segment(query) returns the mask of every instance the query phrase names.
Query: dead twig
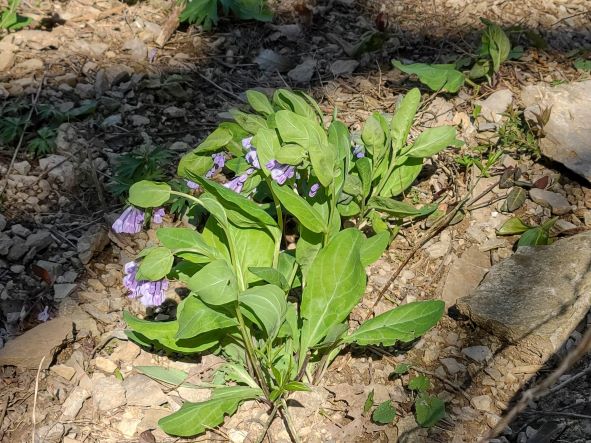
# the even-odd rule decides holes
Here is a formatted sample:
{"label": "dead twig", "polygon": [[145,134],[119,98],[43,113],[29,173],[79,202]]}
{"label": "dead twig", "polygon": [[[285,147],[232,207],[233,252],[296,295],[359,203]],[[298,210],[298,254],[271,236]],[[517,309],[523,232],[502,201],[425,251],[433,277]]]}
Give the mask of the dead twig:
{"label": "dead twig", "polygon": [[505,429],[527,406],[530,401],[534,401],[540,397],[573,365],[591,349],[591,327],[585,333],[579,344],[568,353],[559,366],[538,384],[524,392],[520,399],[486,436],[479,443],[485,443],[489,441]]}
{"label": "dead twig", "polygon": [[580,378],[590,373],[591,373],[591,366],[590,366],[586,368],[586,369],[564,381],[548,391],[548,392],[542,395],[542,397],[545,396],[550,395],[557,392],[563,388],[567,385]]}
{"label": "dead twig", "polygon": [[36,417],[36,407],[38,395],[39,380],[41,369],[45,359],[44,355],[40,362],[37,373],[35,383],[34,398],[33,402],[32,419],[33,428],[32,429],[32,433],[31,437],[32,443],[35,443],[35,439]]}
{"label": "dead twig", "polygon": [[0,430],[1,430],[3,423],[9,404],[12,399],[12,394],[10,394],[6,399],[1,411],[0,412]]}
{"label": "dead twig", "polygon": [[168,41],[172,35],[178,27],[180,22],[179,18],[182,11],[184,7],[184,1],[183,3],[174,7],[171,12],[162,28],[160,33],[156,39],[155,42],[159,47],[163,47]]}

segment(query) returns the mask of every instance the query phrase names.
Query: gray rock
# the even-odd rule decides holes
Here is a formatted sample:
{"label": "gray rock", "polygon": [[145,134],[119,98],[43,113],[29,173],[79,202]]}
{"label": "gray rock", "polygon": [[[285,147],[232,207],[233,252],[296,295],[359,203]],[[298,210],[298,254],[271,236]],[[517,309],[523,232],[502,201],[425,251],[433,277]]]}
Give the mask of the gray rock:
{"label": "gray rock", "polygon": [[466,348],[462,349],[462,353],[471,359],[479,363],[483,363],[492,357],[492,353],[490,349],[486,346],[473,346]]}
{"label": "gray rock", "polygon": [[153,380],[143,375],[133,375],[133,376],[126,378],[123,384],[126,391],[127,405],[134,406],[153,407],[161,405],[167,402],[168,398],[161,389],[159,384]]}
{"label": "gray rock", "polygon": [[297,83],[309,83],[316,70],[316,61],[310,58],[305,60],[305,61],[289,71],[287,75],[292,80]]}
{"label": "gray rock", "polygon": [[105,68],[105,73],[108,80],[111,88],[118,85],[120,83],[125,82],[129,80],[133,71],[130,67],[122,64],[113,64]]}
{"label": "gray rock", "polygon": [[93,379],[92,392],[92,397],[95,407],[100,411],[110,411],[126,404],[126,392],[122,382],[113,377],[102,377],[104,378]]}
{"label": "gray rock", "polygon": [[29,173],[31,169],[31,164],[27,161],[22,161],[20,162],[15,162],[13,166],[14,171],[15,171],[19,174],[25,176]]}
{"label": "gray rock", "polygon": [[269,72],[279,71],[280,72],[285,72],[289,70],[293,65],[292,61],[287,57],[277,52],[270,49],[262,49],[259,54],[255,59],[254,62],[259,65],[260,69]]}
{"label": "gray rock", "polygon": [[120,114],[114,114],[104,119],[101,125],[104,128],[109,128],[107,127],[122,125],[122,115]]}
{"label": "gray rock", "polygon": [[13,43],[18,45],[22,43],[26,44],[29,47],[37,50],[50,48],[51,47],[59,47],[59,40],[57,34],[52,32],[37,30],[21,30],[13,35]]}
{"label": "gray rock", "polygon": [[51,245],[54,241],[49,231],[42,230],[35,233],[27,237],[25,245],[28,249],[34,248],[38,251],[41,251]]}
{"label": "gray rock", "polygon": [[359,65],[359,62],[355,60],[337,60],[331,64],[330,69],[332,74],[336,77],[352,74]]}
{"label": "gray rock", "polygon": [[572,209],[572,207],[566,198],[560,194],[542,189],[532,188],[529,192],[529,196],[535,203],[551,209],[553,214],[562,215],[569,213]]}
{"label": "gray rock", "polygon": [[76,284],[68,283],[64,283],[62,284],[54,284],[53,288],[54,290],[54,300],[59,301],[63,300],[65,298],[71,294],[75,290],[77,286]]}
{"label": "gray rock", "polygon": [[49,182],[62,184],[65,189],[70,190],[77,184],[77,177],[74,166],[70,161],[66,161],[66,157],[59,155],[50,155],[39,160],[39,166],[42,171],[48,171],[48,180]]}
{"label": "gray rock", "polygon": [[3,72],[8,70],[13,67],[13,66],[15,62],[15,56],[14,52],[7,50],[3,50],[1,51],[0,52],[0,72]]}
{"label": "gray rock", "polygon": [[25,269],[25,266],[19,264],[15,264],[10,267],[10,271],[13,273],[18,274],[22,273]]}
{"label": "gray rock", "polygon": [[108,90],[110,85],[105,71],[106,70],[102,69],[97,72],[95,79],[94,87],[96,96],[100,97],[105,94]]}
{"label": "gray rock", "polygon": [[0,213],[0,232],[4,230],[7,224],[6,218],[5,218],[3,214]]}
{"label": "gray rock", "polygon": [[65,400],[62,406],[62,412],[63,416],[67,418],[74,419],[77,415],[81,409],[84,403],[90,396],[90,394],[87,390],[77,386]]}
{"label": "gray rock", "polygon": [[65,433],[65,426],[61,423],[55,423],[46,425],[39,428],[36,432],[36,437],[34,440],[35,442],[54,443],[58,443],[62,442],[62,438]]}
{"label": "gray rock", "polygon": [[17,65],[16,68],[26,71],[34,71],[38,70],[43,69],[44,65],[43,61],[39,59],[36,59],[32,58],[34,59],[29,59],[22,62]]}
{"label": "gray rock", "polygon": [[190,146],[188,143],[181,141],[177,141],[170,145],[168,149],[173,151],[180,152],[186,152],[190,150]]}
{"label": "gray rock", "polygon": [[[487,121],[493,123],[497,123],[501,122],[503,115],[511,105],[513,97],[513,95],[511,91],[507,89],[503,89],[495,92],[483,101],[476,101],[476,104],[481,106],[481,112],[479,117],[481,117]],[[479,130],[482,130],[479,126]]]}
{"label": "gray rock", "polygon": [[28,252],[28,247],[27,249],[25,245],[25,241],[19,237],[15,237],[8,253],[7,258],[10,261],[16,261],[20,259]]}
{"label": "gray rock", "polygon": [[62,265],[59,263],[43,260],[36,261],[36,265],[46,271],[49,275],[52,281],[55,281],[62,272]]}
{"label": "gray rock", "polygon": [[122,47],[122,49],[130,52],[131,58],[137,61],[145,61],[147,58],[147,47],[143,41],[139,38],[136,38],[125,41]]}
{"label": "gray rock", "polygon": [[84,99],[88,99],[94,97],[95,95],[95,89],[93,85],[86,83],[78,83],[75,88],[75,91],[77,95]]}
{"label": "gray rock", "polygon": [[25,227],[20,224],[16,224],[11,227],[11,231],[13,234],[23,238],[25,238],[31,234],[31,230]]}
{"label": "gray rock", "polygon": [[462,364],[459,363],[456,359],[452,358],[443,358],[439,360],[441,361],[441,362],[445,367],[447,371],[450,375],[454,375],[459,372],[465,372],[466,370],[466,366]]}
{"label": "gray rock", "polygon": [[79,39],[74,41],[72,48],[75,51],[92,58],[100,58],[109,47],[109,45],[104,43],[96,42],[88,42],[84,40]]}
{"label": "gray rock", "polygon": [[181,118],[185,116],[187,112],[183,109],[179,108],[175,106],[171,106],[165,109],[164,108],[164,113],[167,117],[174,118]]}
{"label": "gray rock", "polygon": [[591,108],[589,104],[591,100],[591,80],[576,82],[555,86],[544,84],[528,85],[522,89],[522,100],[527,108],[525,112],[526,118],[535,120],[534,112],[538,114],[551,107],[550,119],[544,128],[545,137],[540,140],[540,147],[543,155],[564,165],[568,168],[591,182],[591,132]]}
{"label": "gray rock", "polygon": [[107,230],[102,226],[97,224],[90,227],[79,239],[77,243],[77,250],[80,261],[84,264],[88,264],[94,255],[95,254],[100,252],[110,243]]}
{"label": "gray rock", "polygon": [[479,250],[478,246],[473,246],[465,251],[460,258],[455,260],[452,264],[446,277],[441,297],[448,307],[455,304],[457,299],[467,296],[471,291],[475,289],[482,280],[491,267],[489,254]]}
{"label": "gray rock", "polygon": [[480,395],[482,396],[478,396],[472,397],[471,402],[472,406],[478,410],[485,412],[492,412],[492,400],[490,396],[486,395]]}
{"label": "gray rock", "polygon": [[528,346],[530,350],[546,357],[558,350],[571,332],[585,316],[591,305],[591,273],[589,266],[591,259],[591,233],[584,233],[562,239],[549,246],[520,247],[515,254],[494,266],[477,289],[469,296],[458,300],[457,305],[460,311],[481,327],[503,340]]}
{"label": "gray rock", "polygon": [[9,236],[5,233],[0,233],[0,256],[4,256],[8,254],[11,247],[13,246],[14,240]]}
{"label": "gray rock", "polygon": [[133,126],[145,126],[149,124],[150,124],[150,119],[144,116],[140,115],[132,115],[131,117],[130,115],[130,120]]}

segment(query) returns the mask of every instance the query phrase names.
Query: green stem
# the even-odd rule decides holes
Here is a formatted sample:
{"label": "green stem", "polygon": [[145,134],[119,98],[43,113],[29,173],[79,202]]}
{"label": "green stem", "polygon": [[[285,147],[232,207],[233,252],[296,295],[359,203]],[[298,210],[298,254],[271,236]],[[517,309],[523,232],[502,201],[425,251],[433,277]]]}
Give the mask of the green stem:
{"label": "green stem", "polygon": [[286,421],[288,430],[291,436],[296,443],[301,443],[299,437],[296,431],[296,428],[294,424],[288,409],[287,404],[284,398],[281,398],[281,411]]}
{"label": "green stem", "polygon": [[273,267],[275,268],[277,267],[278,259],[281,248],[281,243],[283,238],[284,232],[284,223],[281,204],[279,200],[273,190],[272,185],[271,179],[267,176],[266,181],[271,194],[274,201],[277,218],[278,224],[280,231],[280,237],[276,243],[274,255],[273,260]]}

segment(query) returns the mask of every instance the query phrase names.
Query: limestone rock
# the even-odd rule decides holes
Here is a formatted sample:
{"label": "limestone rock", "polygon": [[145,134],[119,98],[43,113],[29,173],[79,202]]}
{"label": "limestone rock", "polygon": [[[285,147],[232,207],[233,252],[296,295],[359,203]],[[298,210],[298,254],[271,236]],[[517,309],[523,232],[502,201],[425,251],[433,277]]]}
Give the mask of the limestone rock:
{"label": "limestone rock", "polygon": [[78,239],[77,248],[79,258],[82,263],[85,264],[89,263],[95,253],[100,253],[109,243],[108,231],[100,225],[93,225]]}
{"label": "limestone rock", "polygon": [[562,239],[549,246],[520,247],[515,254],[494,266],[477,289],[469,296],[458,300],[457,305],[460,311],[471,318],[475,323],[503,340],[524,345],[546,357],[558,349],[577,325],[585,316],[591,305],[591,273],[589,266],[591,259],[591,233],[583,233],[578,235]]}
{"label": "limestone rock", "polygon": [[76,417],[83,405],[84,401],[90,397],[90,393],[85,389],[78,386],[72,392],[65,401],[62,406],[62,414],[66,417],[72,419]]}
{"label": "limestone rock", "polygon": [[8,342],[0,351],[0,366],[6,365],[10,365],[28,369],[37,369],[44,356],[42,368],[47,369],[51,362],[54,354],[67,340],[72,339],[72,321],[67,318],[57,318],[40,324],[26,332],[22,335]]}
{"label": "limestone rock", "polygon": [[530,197],[534,202],[546,207],[550,208],[553,214],[559,215],[563,215],[569,213],[572,209],[571,205],[565,197],[560,194],[542,189],[532,188],[529,192]]}
{"label": "limestone rock", "polygon": [[480,251],[478,246],[473,246],[465,251],[460,258],[455,260],[452,264],[446,278],[441,297],[445,302],[447,306],[455,305],[457,299],[467,296],[473,290],[477,287],[490,268],[490,259],[488,253]]}
{"label": "limestone rock", "polygon": [[591,100],[591,80],[576,82],[555,86],[544,84],[529,85],[523,88],[521,98],[527,108],[525,112],[526,118],[536,120],[534,113],[539,114],[551,107],[550,119],[544,128],[545,137],[540,140],[540,147],[543,155],[564,165],[568,168],[591,182],[591,131],[591,108],[589,104]]}
{"label": "limestone rock", "polygon": [[143,406],[147,407],[154,406],[159,406],[167,402],[168,398],[162,391],[159,384],[155,381],[143,375],[135,375],[125,379],[124,384],[127,394],[127,401],[129,405],[136,406]]}
{"label": "limestone rock", "polygon": [[96,379],[93,376],[92,394],[94,405],[101,411],[110,411],[126,404],[126,400],[125,389],[122,383],[114,377],[104,377]]}
{"label": "limestone rock", "polygon": [[501,122],[503,115],[511,105],[513,97],[513,95],[511,91],[507,89],[502,89],[491,94],[488,98],[483,101],[479,101],[475,102],[481,106],[481,111],[480,116],[487,121],[493,123],[497,123]]}

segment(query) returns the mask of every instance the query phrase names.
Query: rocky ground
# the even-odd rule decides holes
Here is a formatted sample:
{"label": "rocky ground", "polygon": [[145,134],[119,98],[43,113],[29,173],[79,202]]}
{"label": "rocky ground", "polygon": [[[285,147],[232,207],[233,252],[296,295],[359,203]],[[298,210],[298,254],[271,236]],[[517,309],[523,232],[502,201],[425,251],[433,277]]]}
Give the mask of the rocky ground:
{"label": "rocky ground", "polygon": [[[148,352],[125,340],[122,309],[142,314],[142,306],[127,298],[121,285],[122,265],[155,239],[152,230],[133,237],[115,235],[107,229],[124,204],[110,193],[117,157],[142,145],[164,147],[174,159],[200,141],[230,107],[242,104],[246,88],[270,89],[287,86],[309,90],[329,114],[336,106],[341,119],[355,131],[373,111],[393,112],[398,95],[415,83],[390,66],[389,59],[444,61],[473,47],[480,14],[505,25],[517,23],[540,31],[550,45],[546,50],[528,48],[520,60],[507,63],[494,85],[482,87],[478,95],[428,96],[417,128],[453,123],[467,144],[462,152],[447,151],[432,159],[406,199],[418,205],[446,192],[451,196],[440,209],[451,209],[451,202],[469,193],[483,197],[466,208],[462,217],[418,250],[380,300],[377,295],[429,228],[429,220],[406,226],[383,258],[370,269],[368,291],[351,322],[407,302],[441,297],[451,308],[440,324],[408,350],[374,348],[364,354],[354,348],[338,358],[314,392],[295,395],[292,411],[304,441],[409,441],[474,442],[492,429],[520,391],[548,373],[580,340],[590,321],[589,311],[591,202],[589,136],[590,74],[574,69],[571,54],[591,44],[587,1],[470,2],[470,10],[457,1],[383,3],[343,0],[319,3],[297,14],[290,2],[277,2],[277,18],[270,24],[222,22],[213,34],[184,26],[161,48],[154,43],[167,18],[170,2],[149,1],[130,6],[116,1],[75,1],[26,4],[23,11],[41,26],[9,34],[0,40],[0,93],[2,118],[26,115],[47,105],[72,117],[58,127],[55,153],[34,158],[23,144],[9,170],[14,148],[0,150],[2,209],[0,217],[0,441],[78,442],[177,441],[158,430],[156,421],[185,402],[203,400],[204,391],[164,386],[137,372],[137,366],[158,365],[186,370],[194,380],[205,379],[219,361],[213,355],[187,362]],[[583,375],[531,405],[498,439],[526,443],[550,435],[549,441],[586,441],[591,434],[591,421],[586,415],[591,384]],[[446,401],[447,417],[431,429],[418,428],[412,413],[412,392],[406,388],[409,376],[427,373],[433,385],[431,391]],[[535,225],[557,215],[553,234],[559,242],[543,249],[514,251],[517,237],[497,236],[497,229],[514,214]],[[254,402],[246,405],[220,429],[196,441],[255,441],[269,412]],[[540,141],[533,145],[508,129],[506,111],[523,109],[530,118],[550,107],[553,111]],[[476,168],[461,169],[454,158],[492,141],[505,151],[485,176]],[[362,414],[364,401],[373,389],[376,404],[391,397],[400,415],[392,425],[378,426]],[[383,21],[389,31],[381,48],[354,56],[350,45]],[[522,205],[511,214],[504,205],[517,180],[526,192]],[[273,441],[289,440],[278,420],[270,428]],[[412,363],[412,373],[392,378],[397,363]],[[585,359],[561,383],[589,368],[591,360]],[[471,113],[476,103],[482,108],[478,119]],[[38,111],[28,124],[38,129]],[[168,172],[173,173],[176,160],[170,160]],[[165,320],[168,310],[156,313]]]}

